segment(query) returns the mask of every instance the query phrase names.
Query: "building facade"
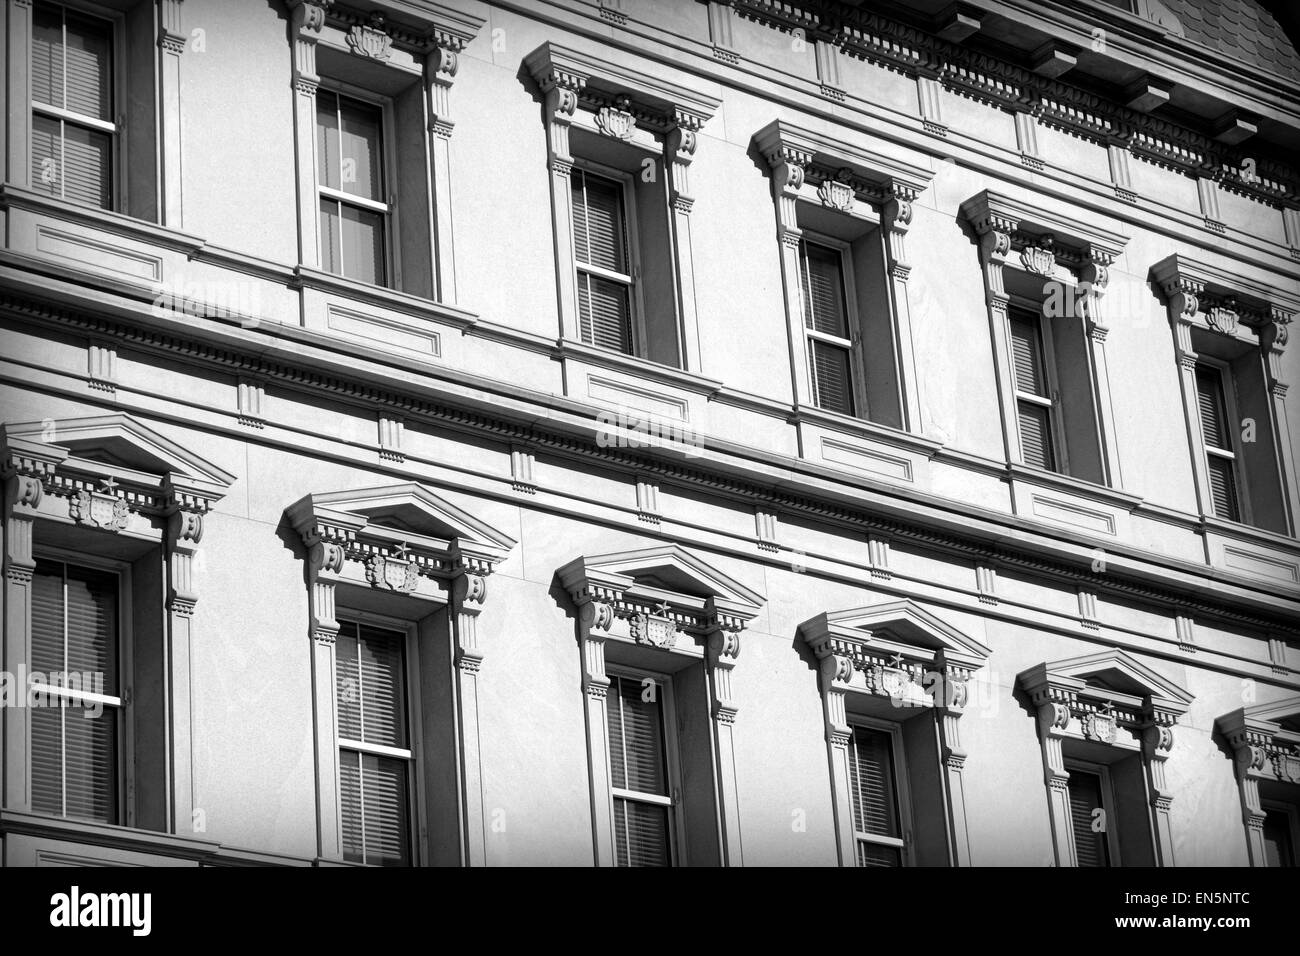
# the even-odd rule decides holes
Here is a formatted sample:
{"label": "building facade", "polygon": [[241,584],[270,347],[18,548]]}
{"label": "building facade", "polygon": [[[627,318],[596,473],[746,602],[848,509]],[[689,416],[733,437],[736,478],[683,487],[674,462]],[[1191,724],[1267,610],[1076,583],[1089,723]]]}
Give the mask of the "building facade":
{"label": "building facade", "polygon": [[1300,298],[1300,55],[1255,0],[809,2],[651,0],[5,0],[0,356],[4,553],[0,857],[4,864],[522,865],[1290,865],[1300,836],[1299,355],[1286,341]]}

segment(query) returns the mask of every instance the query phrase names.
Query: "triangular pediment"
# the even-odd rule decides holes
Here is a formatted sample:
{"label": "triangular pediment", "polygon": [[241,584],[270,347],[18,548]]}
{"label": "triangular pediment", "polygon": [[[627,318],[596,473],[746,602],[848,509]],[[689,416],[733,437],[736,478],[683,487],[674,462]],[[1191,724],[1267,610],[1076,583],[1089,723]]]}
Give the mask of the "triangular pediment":
{"label": "triangular pediment", "polygon": [[819,630],[828,631],[841,636],[853,636],[852,632],[858,632],[864,639],[889,640],[911,647],[935,652],[944,651],[982,660],[992,654],[989,648],[910,600],[900,600],[871,606],[826,613],[804,624],[805,633],[811,635]]}
{"label": "triangular pediment", "polygon": [[447,542],[454,540],[504,552],[509,551],[517,543],[514,539],[415,482],[397,484],[306,496],[289,509],[290,519],[297,527],[309,518],[338,521],[356,528],[366,528],[378,533],[391,532],[396,536]]}
{"label": "triangular pediment", "polygon": [[109,470],[135,472],[141,475],[205,484],[224,489],[234,482],[234,476],[125,413],[115,413],[109,415],[8,424],[3,426],[4,441],[12,453],[19,447],[43,449],[58,459],[60,467],[66,470],[96,471],[95,465],[108,466]]}
{"label": "triangular pediment", "polygon": [[1018,680],[1031,694],[1047,685],[1056,686],[1102,698],[1124,695],[1140,699],[1148,699],[1161,709],[1179,714],[1184,713],[1194,698],[1192,694],[1140,662],[1122,650],[1112,649],[1099,653],[1042,664],[1023,672]]}
{"label": "triangular pediment", "polygon": [[696,555],[677,545],[667,545],[662,547],[578,558],[560,570],[560,577],[566,588],[571,589],[579,581],[595,578],[616,584],[623,589],[672,594],[703,601],[711,599],[739,611],[757,612],[764,602],[762,596],[739,583]]}

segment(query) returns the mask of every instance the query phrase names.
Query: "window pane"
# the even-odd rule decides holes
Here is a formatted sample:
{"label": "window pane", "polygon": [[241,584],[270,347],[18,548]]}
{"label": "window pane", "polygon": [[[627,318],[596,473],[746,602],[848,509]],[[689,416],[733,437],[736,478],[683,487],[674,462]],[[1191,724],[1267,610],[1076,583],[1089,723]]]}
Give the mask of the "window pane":
{"label": "window pane", "polygon": [[366,104],[340,97],[339,139],[342,191],[380,202],[384,201],[382,178],[381,143],[381,110]]}
{"label": "window pane", "polygon": [[66,794],[66,815],[109,823],[117,823],[117,786],[116,777],[117,757],[116,734],[117,712],[112,708],[104,708],[97,717],[88,717],[85,708],[72,706],[63,709]]}
{"label": "window pane", "polygon": [[1010,325],[1016,390],[1042,397],[1048,397],[1044,373],[1040,325],[1036,317],[1012,314]]}
{"label": "window pane", "polygon": [[616,350],[625,354],[631,354],[630,333],[630,288],[623,284],[580,272],[578,276],[578,299],[581,333],[584,342]]}
{"label": "window pane", "polygon": [[63,198],[69,201],[105,209],[111,208],[111,157],[112,141],[109,135],[65,122],[63,126]]}
{"label": "window pane", "polygon": [[32,580],[31,641],[31,669],[46,674],[65,670],[64,638],[63,564],[56,562],[37,560]]}
{"label": "window pane", "polygon": [[32,29],[32,96],[34,101],[58,107],[63,107],[63,69],[61,9],[38,3],[33,10]]}
{"label": "window pane", "polygon": [[63,780],[62,733],[63,708],[57,707],[30,708],[32,808],[36,812],[62,816],[63,812]]}
{"label": "window pane", "polygon": [[322,198],[320,202],[320,219],[321,239],[320,248],[322,267],[327,271],[337,275],[343,275],[341,236],[341,224],[339,210],[340,204],[336,201]]}
{"label": "window pane", "polygon": [[1239,521],[1241,516],[1235,474],[1235,465],[1232,460],[1213,455],[1207,455],[1207,464],[1210,496],[1214,514],[1218,517],[1231,521]]}
{"label": "window pane", "polygon": [[342,206],[341,237],[343,274],[348,278],[381,286],[385,281],[384,244],[384,223],[381,214],[353,207],[343,202]]}
{"label": "window pane", "polygon": [[362,831],[362,803],[360,755],[357,751],[340,750],[340,807],[343,857],[346,861],[364,863],[364,849]]}
{"label": "window pane", "polygon": [[1103,867],[1111,865],[1105,831],[1093,832],[1094,820],[1105,821],[1107,814],[1100,814],[1094,819],[1093,811],[1103,807],[1102,794],[1102,782],[1099,775],[1070,768],[1068,784],[1072,826],[1074,832],[1078,865],[1082,867]]}
{"label": "window pane", "polygon": [[405,749],[407,743],[406,716],[406,698],[403,645],[405,638],[402,633],[361,626],[358,646],[362,723],[362,738],[364,742]]}
{"label": "window pane", "polygon": [[340,148],[336,97],[331,91],[321,90],[317,92],[317,176],[319,185],[334,189],[340,189]]}
{"label": "window pane", "polygon": [[117,576],[108,572],[68,565],[66,591],[67,639],[67,669],[72,672],[102,674],[104,693],[116,696],[118,686],[117,665],[118,650],[117,623]]}
{"label": "window pane", "polygon": [[851,378],[849,349],[809,338],[811,370],[817,407],[851,415],[854,413]]}
{"label": "window pane", "polygon": [[336,701],[338,734],[341,738],[358,741],[362,740],[360,694],[361,680],[359,667],[357,629],[353,622],[341,622],[336,644]]}
{"label": "window pane", "polygon": [[575,239],[575,252],[579,263],[597,266],[624,275],[629,274],[626,245],[623,203],[623,190],[622,185],[576,170],[572,179]]}
{"label": "window pane", "polygon": [[857,865],[861,867],[901,867],[901,852],[899,848],[872,843],[864,840],[859,840],[857,844]]}
{"label": "window pane", "polygon": [[106,21],[82,16],[69,11],[66,15],[66,108],[71,111],[106,121],[112,122],[110,72],[111,26]]}
{"label": "window pane", "polygon": [[808,328],[842,338],[848,338],[841,254],[836,250],[804,241],[803,246],[802,286],[805,324]]}
{"label": "window pane", "polygon": [[31,182],[34,190],[53,197],[62,198],[62,163],[61,122],[44,116],[34,115],[32,119],[32,165]]}
{"label": "window pane", "polygon": [[607,709],[610,734],[611,763],[614,773],[614,786],[623,789],[668,796],[660,695],[657,687],[653,700],[643,700],[644,692],[640,680],[615,677],[611,686],[610,703]]}
{"label": "window pane", "polygon": [[617,864],[621,866],[638,867],[665,867],[671,864],[669,845],[668,808],[615,798],[614,802]]}
{"label": "window pane", "polygon": [[1196,373],[1199,409],[1205,444],[1210,447],[1227,450],[1232,449],[1227,426],[1226,408],[1222,376],[1217,369],[1198,366]]}
{"label": "window pane", "polygon": [[410,835],[406,763],[401,761],[364,754],[362,760],[363,821],[365,844],[365,862],[370,865],[389,866],[405,866],[410,864]]}
{"label": "window pane", "polygon": [[1050,470],[1054,470],[1054,456],[1051,435],[1051,417],[1049,408],[1025,401],[1019,401],[1018,411],[1022,457],[1025,463]]}
{"label": "window pane", "polygon": [[1270,867],[1293,867],[1295,863],[1290,823],[1287,813],[1271,810],[1266,812],[1263,827],[1263,837],[1266,865]]}
{"label": "window pane", "polygon": [[850,773],[852,789],[855,829],[860,832],[896,838],[900,837],[892,752],[891,734],[862,727],[853,727],[853,743],[850,749]]}

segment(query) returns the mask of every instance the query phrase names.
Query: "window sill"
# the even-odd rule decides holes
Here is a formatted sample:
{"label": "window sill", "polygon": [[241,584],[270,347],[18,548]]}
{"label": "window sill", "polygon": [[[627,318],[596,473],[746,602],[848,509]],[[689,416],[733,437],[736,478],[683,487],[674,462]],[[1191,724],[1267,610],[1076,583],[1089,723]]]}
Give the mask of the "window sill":
{"label": "window sill", "polygon": [[232,862],[272,865],[309,865],[309,861],[277,854],[227,847],[217,842],[140,829],[11,810],[0,810],[0,834],[29,836],[33,838],[107,848],[113,850],[166,857],[170,859],[209,863]]}
{"label": "window sill", "polygon": [[115,212],[98,209],[44,196],[31,190],[6,183],[0,186],[0,208],[18,208],[51,215],[61,219],[120,234],[192,255],[198,253],[204,246],[204,241],[199,237]]}
{"label": "window sill", "polygon": [[309,289],[335,294],[454,326],[463,330],[474,326],[478,321],[477,314],[393,289],[355,281],[300,264],[294,268],[293,284],[296,288]]}
{"label": "window sill", "polygon": [[604,368],[618,370],[637,377],[673,386],[710,397],[717,393],[722,387],[721,381],[642,358],[568,339],[561,339],[556,344],[556,356],[562,359],[571,358]]}

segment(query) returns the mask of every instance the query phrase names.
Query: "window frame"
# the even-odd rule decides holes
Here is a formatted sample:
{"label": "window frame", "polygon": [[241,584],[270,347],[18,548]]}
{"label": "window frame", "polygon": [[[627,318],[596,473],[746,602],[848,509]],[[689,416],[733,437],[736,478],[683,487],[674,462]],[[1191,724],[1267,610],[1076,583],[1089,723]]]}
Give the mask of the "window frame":
{"label": "window frame", "polygon": [[1207,443],[1204,422],[1200,419],[1199,386],[1195,398],[1199,429],[1198,440],[1207,471],[1207,483],[1209,475],[1209,460],[1211,456],[1231,460],[1233,477],[1237,501],[1238,515],[1236,519],[1217,514],[1214,509],[1213,498],[1207,486],[1207,502],[1210,512],[1216,519],[1255,527],[1249,494],[1249,488],[1244,469],[1244,455],[1240,443],[1240,434],[1237,426],[1241,421],[1237,403],[1237,384],[1230,362],[1206,354],[1198,354],[1196,363],[1198,371],[1203,367],[1214,372],[1218,377],[1224,400],[1225,432],[1231,448],[1214,448]]}
{"label": "window frame", "polygon": [[[857,846],[864,841],[877,845],[896,847],[900,850],[900,867],[910,867],[915,865],[913,831],[913,822],[905,747],[901,724],[858,714],[849,714],[847,722],[852,733],[860,728],[889,734],[891,749],[891,770],[894,780],[895,797],[902,837],[897,839],[864,833],[854,828],[854,860],[857,867]],[[849,809],[851,818],[856,808],[852,805]],[[855,745],[855,740],[851,739],[849,745],[852,749]],[[850,789],[850,800],[854,799]]]}
{"label": "window frame", "polygon": [[[116,707],[120,717],[117,733],[118,762],[116,777],[119,819],[109,825],[132,827],[136,825],[135,791],[134,698],[133,688],[134,642],[131,566],[128,562],[56,546],[36,545],[32,553],[35,561],[45,560],[112,573],[117,575],[119,692],[118,703],[110,704],[108,695],[90,695],[104,698],[103,705]],[[32,669],[32,633],[29,625],[26,636],[25,659],[29,674]],[[31,725],[29,720],[26,747],[29,761],[32,753]],[[28,685],[34,687],[39,686],[47,693],[64,694],[62,690],[46,685]],[[27,778],[28,804],[31,808],[31,768],[29,764]],[[63,813],[57,819],[77,821],[85,818],[70,817]],[[66,806],[66,792],[63,797]]]}
{"label": "window frame", "polygon": [[[1111,869],[1123,866],[1118,837],[1118,828],[1111,823],[1116,818],[1118,803],[1108,765],[1072,757],[1065,757],[1063,763],[1066,772],[1072,775],[1075,770],[1099,777],[1102,801],[1101,808],[1104,812],[1105,827],[1104,831],[1107,850],[1109,856],[1107,867]],[[1078,834],[1074,832],[1072,819],[1070,819],[1071,835],[1077,847]],[[1078,864],[1076,850],[1076,869]]]}
{"label": "window frame", "polygon": [[1291,857],[1291,867],[1295,867],[1300,861],[1297,857],[1300,853],[1300,808],[1293,804],[1278,800],[1264,799],[1261,803],[1261,809],[1265,814],[1276,813],[1283,815],[1289,826],[1289,830]]}
{"label": "window frame", "polygon": [[624,276],[601,267],[579,263],[577,255],[575,219],[576,211],[570,202],[570,251],[574,280],[574,308],[577,321],[579,341],[585,346],[603,349],[608,347],[582,340],[582,316],[580,307],[579,284],[584,270],[600,278],[626,284],[629,290],[629,341],[632,351],[624,354],[647,361],[648,343],[644,322],[643,281],[639,226],[636,216],[634,175],[576,154],[573,160],[573,174],[590,175],[617,185],[620,191],[625,239],[630,275]]}
{"label": "window frame", "polygon": [[[675,709],[675,697],[670,675],[653,670],[607,663],[606,674],[611,680],[611,691],[616,678],[628,679],[640,682],[647,678],[653,679],[658,687],[666,771],[666,785],[669,792],[666,803],[657,795],[619,789],[613,786],[612,765],[607,743],[605,758],[610,764],[610,815],[614,820],[614,798],[650,803],[670,808],[667,816],[669,823],[668,845],[670,852],[669,867],[680,867],[686,858],[686,850],[678,734]],[[615,866],[617,867],[617,851],[615,847]]]}
{"label": "window frame", "polygon": [[[798,275],[801,310],[799,318],[805,341],[809,393],[817,409],[826,413],[844,415],[857,420],[870,421],[870,411],[867,399],[865,368],[861,352],[863,340],[854,275],[852,243],[806,228],[801,230],[798,260]],[[810,328],[807,323],[807,305],[803,293],[806,261],[805,246],[810,243],[839,253],[842,286],[845,302],[845,323],[849,338],[843,339]],[[850,393],[854,406],[850,412],[846,413],[821,406],[814,367],[814,354],[811,344],[814,340],[845,349],[849,354]]]}
{"label": "window frame", "polygon": [[[324,186],[320,180],[320,158],[317,154],[319,130],[315,113],[312,126],[314,199],[317,206],[317,256],[322,270],[342,281],[373,285],[358,279],[325,269],[324,238],[324,220],[318,211],[323,199],[354,206],[381,216],[384,260],[383,283],[376,287],[397,291],[401,290],[399,202],[394,186],[396,175],[395,113],[391,98],[333,77],[321,76],[315,98],[318,112],[321,94],[334,95],[338,106],[338,98],[350,99],[379,110],[381,127],[379,136],[381,184],[385,201],[381,203]],[[343,251],[340,232],[340,257]]]}
{"label": "window frame", "polygon": [[60,196],[54,196],[42,191],[33,179],[31,189],[44,197],[79,207],[124,214],[129,207],[128,178],[122,157],[128,153],[128,124],[122,104],[127,84],[126,57],[126,13],[81,0],[34,0],[31,5],[32,24],[28,37],[29,68],[34,54],[34,22],[38,5],[63,9],[63,37],[66,45],[66,12],[70,10],[78,15],[107,22],[110,28],[109,110],[113,121],[108,122],[63,109],[36,103],[33,82],[28,82],[28,102],[26,106],[28,129],[28,165],[32,163],[35,116],[41,115],[110,135],[109,181],[110,187],[110,201],[107,207],[89,206],[66,198],[63,194],[63,160],[60,156]]}
{"label": "window frame", "polygon": [[[334,728],[335,778],[338,805],[337,824],[340,830],[340,853],[342,848],[343,792],[341,782],[341,751],[346,749],[363,754],[407,761],[408,821],[410,836],[410,867],[425,866],[428,857],[425,845],[426,823],[426,797],[423,775],[425,767],[418,645],[418,624],[409,620],[352,608],[343,601],[337,613],[337,620],[340,626],[351,623],[392,631],[403,635],[403,661],[407,707],[408,753],[384,746],[349,740],[346,747],[339,728],[337,696],[337,660],[335,666],[335,711]],[[374,864],[344,860],[345,865],[381,868]]]}
{"label": "window frame", "polygon": [[1013,396],[1017,406],[1017,434],[1021,464],[1033,468],[1041,468],[1025,460],[1023,437],[1019,432],[1019,405],[1022,400],[1047,409],[1049,438],[1053,456],[1053,467],[1044,471],[1072,477],[1067,446],[1062,431],[1062,399],[1056,362],[1055,343],[1050,320],[1043,313],[1043,303],[1013,293],[1009,298],[1007,310],[1008,344],[1012,342],[1010,327],[1015,320],[1014,313],[1021,313],[1034,321],[1039,332],[1038,342],[1043,366],[1043,377],[1048,396],[1041,396],[1021,390],[1016,379],[1014,357],[1011,363]]}

